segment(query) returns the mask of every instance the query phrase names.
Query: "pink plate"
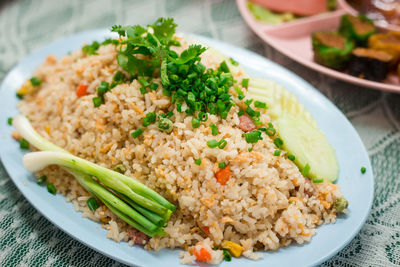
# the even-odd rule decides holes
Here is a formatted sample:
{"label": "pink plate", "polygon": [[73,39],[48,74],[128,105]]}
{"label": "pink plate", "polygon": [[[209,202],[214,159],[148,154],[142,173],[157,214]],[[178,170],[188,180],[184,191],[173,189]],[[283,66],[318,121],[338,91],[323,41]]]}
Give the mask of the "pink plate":
{"label": "pink plate", "polygon": [[242,16],[251,29],[262,39],[279,51],[294,60],[312,69],[341,80],[367,87],[382,90],[400,93],[400,80],[398,76],[394,75],[389,75],[385,81],[381,82],[376,82],[363,79],[338,71],[325,67],[314,62],[311,41],[311,33],[315,31],[324,30],[336,30],[339,26],[340,18],[343,14],[348,13],[356,14],[354,10],[346,4],[344,0],[339,0],[339,8],[335,11],[302,18],[276,25],[271,25],[258,21],[249,10],[247,6],[247,0],[236,0],[240,12]]}

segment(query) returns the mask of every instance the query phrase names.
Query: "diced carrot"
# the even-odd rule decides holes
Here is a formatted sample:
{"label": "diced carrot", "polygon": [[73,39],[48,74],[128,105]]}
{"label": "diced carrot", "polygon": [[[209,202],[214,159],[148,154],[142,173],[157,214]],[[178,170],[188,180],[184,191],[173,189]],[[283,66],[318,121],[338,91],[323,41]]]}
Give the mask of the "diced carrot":
{"label": "diced carrot", "polygon": [[210,231],[208,226],[204,226],[203,228],[202,226],[203,231],[208,235],[210,234]]}
{"label": "diced carrot", "polygon": [[231,177],[231,172],[229,167],[228,166],[223,169],[221,169],[215,173],[215,176],[217,180],[221,185],[225,185]]}
{"label": "diced carrot", "polygon": [[81,97],[87,95],[88,93],[87,91],[88,85],[84,84],[80,84],[77,89],[76,92],[77,97]]}
{"label": "diced carrot", "polygon": [[211,260],[211,256],[209,252],[204,248],[200,248],[200,250],[194,249],[194,254],[197,260],[197,261],[206,262],[210,260]]}

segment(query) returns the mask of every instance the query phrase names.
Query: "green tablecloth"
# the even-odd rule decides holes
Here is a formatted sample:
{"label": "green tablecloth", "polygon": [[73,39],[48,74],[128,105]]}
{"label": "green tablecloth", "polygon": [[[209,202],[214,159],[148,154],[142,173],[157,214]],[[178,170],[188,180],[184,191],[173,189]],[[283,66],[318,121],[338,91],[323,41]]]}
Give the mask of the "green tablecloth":
{"label": "green tablecloth", "polygon": [[[282,55],[261,41],[245,24],[238,11],[234,1],[222,0],[217,1],[185,0],[159,0],[135,1],[123,0],[57,1],[53,0],[13,1],[0,1],[0,82],[17,62],[36,49],[66,35],[88,29],[108,27],[115,24],[145,24],[153,22],[159,16],[175,17],[181,31],[198,33],[255,51],[290,69],[307,80],[322,92],[342,110],[358,131],[369,153],[375,175],[375,198],[371,214],[362,230],[350,244],[337,255],[322,266],[400,266],[400,95],[385,93],[344,83],[307,69]],[[0,162],[0,266],[119,266],[120,264],[98,253],[76,241],[51,224],[30,205],[16,188]]]}

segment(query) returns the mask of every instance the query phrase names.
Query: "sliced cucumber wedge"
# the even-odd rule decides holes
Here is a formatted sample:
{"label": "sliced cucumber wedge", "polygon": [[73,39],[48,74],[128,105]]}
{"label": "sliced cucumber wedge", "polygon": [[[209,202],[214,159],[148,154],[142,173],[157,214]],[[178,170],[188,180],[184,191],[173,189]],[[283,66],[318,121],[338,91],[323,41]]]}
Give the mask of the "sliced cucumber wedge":
{"label": "sliced cucumber wedge", "polygon": [[317,127],[317,123],[312,117],[309,111],[305,109],[304,105],[299,102],[296,96],[281,86],[272,81],[256,78],[251,77],[250,79],[247,97],[255,99],[261,101],[266,102],[268,106],[268,110],[272,120],[279,118],[282,112],[287,112],[295,115],[301,117],[315,127]]}
{"label": "sliced cucumber wedge", "polygon": [[311,178],[321,178],[326,181],[333,182],[337,179],[339,169],[338,164],[334,150],[320,130],[302,118],[287,112],[282,112],[278,119],[276,121],[276,125],[279,136],[284,142],[283,148],[290,154],[295,155],[295,163],[301,170],[308,164],[310,167],[307,177]]}

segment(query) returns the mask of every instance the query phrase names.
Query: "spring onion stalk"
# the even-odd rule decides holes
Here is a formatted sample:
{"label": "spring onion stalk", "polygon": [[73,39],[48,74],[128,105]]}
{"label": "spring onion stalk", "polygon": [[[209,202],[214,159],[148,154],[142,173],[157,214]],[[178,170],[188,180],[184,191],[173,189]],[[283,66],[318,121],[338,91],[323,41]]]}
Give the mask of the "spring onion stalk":
{"label": "spring onion stalk", "polygon": [[[77,180],[89,193],[97,198],[101,201],[114,213],[123,220],[140,231],[150,236],[161,236],[165,234],[163,229],[176,207],[154,191],[136,180],[119,173],[100,166],[72,155],[63,149],[46,140],[35,131],[27,119],[21,115],[17,115],[13,121],[13,125],[18,132],[33,146],[44,152],[35,152],[26,154],[24,158],[24,164],[27,169],[31,171],[37,171],[50,164],[55,164],[63,166],[67,171],[74,175]],[[92,176],[96,177],[102,184],[99,184]]]}
{"label": "spring onion stalk", "polygon": [[97,177],[101,183],[110,188],[127,196],[140,205],[158,214],[163,216],[167,215],[168,209],[151,199],[146,198],[132,191],[130,187],[117,178],[117,174],[123,176],[123,175],[100,166],[91,162],[72,155],[67,153],[48,151],[42,151],[40,152],[31,152],[26,154],[23,159],[24,166],[28,171],[35,172],[40,170],[49,165],[60,165],[72,169]]}
{"label": "spring onion stalk", "polygon": [[[99,166],[95,164],[89,162],[93,167],[93,165],[97,168],[101,168],[108,176],[112,176],[126,184],[127,186],[137,194],[143,196],[141,197],[149,198],[157,202],[164,207],[172,211],[176,211],[176,207],[156,192],[139,182],[133,178],[129,177],[119,173]],[[23,115],[17,115],[13,120],[13,125],[16,130],[32,145],[40,150],[45,151],[57,151],[64,152],[69,154],[68,152],[46,140],[35,131],[28,120]]]}
{"label": "spring onion stalk", "polygon": [[[123,218],[119,216],[122,219],[140,231],[150,236],[153,236],[157,233],[161,233],[159,227],[148,220],[139,213],[138,213],[122,201],[115,196],[108,190],[95,181],[91,176],[72,169],[67,169],[67,171],[73,175],[77,179],[79,183],[83,185],[86,190],[92,195],[96,197],[102,201],[106,206],[116,214],[113,210],[118,210],[120,214],[126,214]],[[125,220],[124,218],[130,219]]]}

